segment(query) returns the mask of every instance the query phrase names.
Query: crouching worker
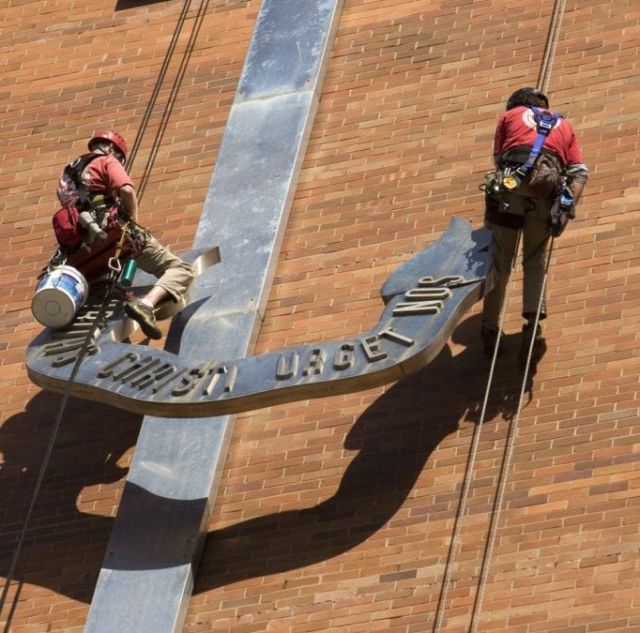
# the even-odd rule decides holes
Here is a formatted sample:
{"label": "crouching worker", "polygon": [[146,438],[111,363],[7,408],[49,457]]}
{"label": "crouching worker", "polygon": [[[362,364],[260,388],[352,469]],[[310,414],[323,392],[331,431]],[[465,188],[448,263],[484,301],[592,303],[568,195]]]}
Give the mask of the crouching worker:
{"label": "crouching worker", "polygon": [[193,281],[194,273],[191,266],[173,254],[145,229],[138,225],[138,201],[135,187],[124,167],[128,150],[126,140],[114,130],[97,131],[88,142],[89,152],[66,166],[59,183],[58,196],[62,207],[54,216],[54,231],[60,245],[59,259],[68,261],[83,272],[83,264],[90,268],[97,261],[103,268],[109,256],[113,256],[123,228],[126,232],[125,247],[140,269],[156,277],[157,281],[145,296],[128,301],[125,305],[126,315],[138,322],[145,335],[153,339],[161,339],[162,333],[156,324],[155,307],[166,300],[180,301]]}
{"label": "crouching worker", "polygon": [[492,354],[499,334],[499,320],[520,232],[522,236],[523,282],[523,300],[522,315],[525,320],[519,360],[525,362],[532,342],[534,355],[541,355],[544,348],[541,327],[535,321],[546,319],[547,311],[543,293],[548,246],[551,238],[561,235],[568,220],[575,216],[575,208],[589,176],[572,125],[560,115],[550,111],[548,97],[538,89],[526,87],[514,92],[508,99],[505,112],[500,115],[495,132],[493,154],[496,170],[487,180],[485,192],[485,223],[492,233],[491,253],[494,287],[484,298],[481,334],[486,354]]}

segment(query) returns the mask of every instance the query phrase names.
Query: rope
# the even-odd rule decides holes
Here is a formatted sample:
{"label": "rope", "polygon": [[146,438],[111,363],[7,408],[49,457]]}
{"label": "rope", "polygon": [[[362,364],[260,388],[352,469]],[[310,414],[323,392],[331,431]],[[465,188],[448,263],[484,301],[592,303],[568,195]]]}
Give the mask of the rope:
{"label": "rope", "polygon": [[173,55],[189,10],[191,4],[191,0],[186,0],[179,15],[173,35],[166,53],[157,79],[151,95],[147,103],[147,106],[127,160],[127,165],[129,171],[132,167],[140,147],[141,142],[152,114]]}
{"label": "rope", "polygon": [[537,87],[544,92],[546,92],[551,71],[551,67],[555,53],[562,17],[564,13],[565,4],[565,0],[555,0],[554,8],[552,14],[549,30],[537,83]]}
{"label": "rope", "polygon": [[[475,633],[480,622],[486,589],[487,580],[491,564],[499,522],[503,504],[507,480],[511,466],[517,435],[518,427],[531,367],[531,361],[547,285],[550,262],[555,240],[551,237],[534,323],[521,385],[521,389],[517,409],[509,427],[496,495],[492,510],[488,536],[485,548],[480,576],[471,616],[469,633]],[[538,88],[546,92],[547,88],[560,30],[560,26],[565,6],[565,0],[555,0],[542,63],[537,83]]]}
{"label": "rope", "polygon": [[554,243],[553,236],[550,243],[535,317],[533,334],[530,341],[516,414],[510,424],[508,433],[498,486],[491,515],[491,520],[479,581],[479,585],[472,612],[469,633],[475,633],[480,620],[486,587],[486,581],[488,576],[501,514],[508,475],[511,467],[522,406],[524,399],[535,341],[547,284],[548,274]]}
{"label": "rope", "polygon": [[[497,491],[492,510],[488,536],[483,557],[482,567],[470,620],[469,633],[475,633],[480,620],[486,587],[486,583],[491,563],[508,474],[511,466],[519,421],[530,370],[533,350],[548,278],[548,273],[554,241],[552,236],[549,248],[533,329],[523,376],[517,409],[509,427]],[[460,503],[455,518],[451,543],[445,567],[445,572],[434,621],[433,633],[440,631],[442,624],[450,581],[452,562],[461,545],[459,535],[461,519],[466,515],[469,491],[487,406],[489,396],[492,386],[498,350],[502,333],[502,324],[510,288],[509,284],[500,316],[500,326],[493,353],[479,421],[475,427],[466,467]],[[565,0],[555,0],[537,84],[538,89],[546,92],[565,6]],[[517,244],[514,257],[519,249]],[[517,243],[521,239],[518,233]],[[512,260],[512,272],[515,265]]]}
{"label": "rope", "polygon": [[106,292],[99,309],[84,340],[66,384],[42,462],[40,468],[36,482],[11,561],[0,598],[0,616],[4,610],[10,585],[13,579],[26,534],[35,505],[41,489],[42,485],[59,431],[66,406],[70,396],[71,387],[92,341],[95,330],[104,317],[109,296],[116,278],[113,274],[107,285]]}
{"label": "rope", "polygon": [[[84,340],[66,384],[38,475],[35,486],[11,560],[0,599],[0,617],[3,613],[7,600],[10,586],[14,577],[26,534],[44,479],[61,425],[63,417],[70,395],[71,387],[76,377],[82,362],[87,353],[97,327],[105,315],[109,297],[120,270],[114,266],[99,310]],[[175,101],[209,4],[209,0],[202,0],[199,7],[194,28],[191,33],[185,54],[181,61],[177,76],[172,87],[168,103],[163,113],[160,128],[153,142],[150,156],[146,164],[141,181],[141,188],[138,198],[140,200]],[[127,164],[129,171],[134,162],[150,119],[152,115],[172,58],[174,53],[192,1],[186,0],[179,15],[173,35],[162,64],[161,69],[133,143]],[[21,580],[5,626],[5,632],[9,629],[22,583]],[[123,235],[117,246],[118,255],[122,249],[126,227],[123,227]]]}
{"label": "rope", "polygon": [[[439,598],[434,623],[433,632],[436,633],[441,630],[450,582],[452,562],[462,546],[459,534],[462,519],[466,516],[468,498],[482,431],[484,423],[497,362],[499,348],[502,335],[504,318],[506,311],[506,307],[509,303],[512,284],[508,284],[499,319],[498,333],[494,347],[486,386],[485,388],[480,416],[475,426],[464,475],[463,486],[460,497],[460,501],[454,522],[452,539],[445,567],[445,573]],[[512,275],[516,267],[521,231],[518,231],[510,268]]]}
{"label": "rope", "polygon": [[182,83],[189,62],[205,16],[208,8],[209,0],[201,0],[187,45],[171,89],[167,103],[161,117],[160,123],[153,142],[151,150],[143,171],[138,189],[138,199],[141,200],[145,192],[149,176],[157,155]]}

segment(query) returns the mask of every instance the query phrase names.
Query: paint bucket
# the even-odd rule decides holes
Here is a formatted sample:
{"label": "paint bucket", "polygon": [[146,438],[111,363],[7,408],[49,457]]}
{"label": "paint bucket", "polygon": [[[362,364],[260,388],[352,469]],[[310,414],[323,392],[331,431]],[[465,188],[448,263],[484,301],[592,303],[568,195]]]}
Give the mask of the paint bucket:
{"label": "paint bucket", "polygon": [[76,269],[67,265],[63,265],[50,270],[39,282],[32,303],[32,312],[37,321],[46,327],[57,328],[63,327],[71,323],[77,312],[87,300],[89,287],[86,278]]}

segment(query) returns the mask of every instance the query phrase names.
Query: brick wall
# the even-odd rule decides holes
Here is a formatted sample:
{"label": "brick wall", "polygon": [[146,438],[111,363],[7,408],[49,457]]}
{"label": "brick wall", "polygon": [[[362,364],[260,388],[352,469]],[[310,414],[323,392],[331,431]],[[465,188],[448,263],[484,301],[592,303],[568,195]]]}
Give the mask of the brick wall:
{"label": "brick wall", "polygon": [[[436,616],[447,633],[468,631],[478,596],[483,606],[474,616],[477,630],[528,633],[636,631],[639,627],[638,410],[638,209],[637,41],[640,10],[632,0],[567,0],[548,87],[554,105],[575,123],[592,175],[577,218],[555,245],[549,280],[548,350],[527,390],[521,416],[516,416],[521,383],[517,363],[521,274],[515,273],[506,325],[506,353],[499,363],[480,438],[465,516],[459,518],[459,546],[450,548],[474,431],[480,419],[488,366],[478,342],[478,309],[471,312],[438,358],[418,375],[382,389],[271,408],[239,416],[187,619],[186,632],[435,631]],[[489,165],[494,119],[512,89],[537,83],[553,4],[494,1],[346,0],[258,347],[260,352],[305,342],[340,339],[366,330],[380,314],[379,286],[397,265],[441,234],[454,213],[482,223],[482,196],[477,187]],[[2,265],[0,487],[1,565],[6,570],[59,401],[29,384],[22,361],[25,347],[38,330],[29,313],[33,277],[51,251],[50,217],[59,166],[77,153],[96,122],[114,123],[133,140],[143,120],[184,5],[189,9],[134,164],[133,178],[146,180],[141,216],[175,250],[189,248],[259,4],[255,1],[208,2],[193,52],[186,48],[204,3],[156,2],[121,8],[115,3],[5,1],[3,9],[2,104],[0,163]],[[16,597],[11,630],[16,633],[81,632],[141,419],[106,407],[74,401],[69,408],[27,539],[12,598]],[[492,510],[509,436],[513,447],[500,514]],[[478,588],[492,516],[497,521],[488,575],[479,597]],[[154,163],[144,170],[167,106],[171,110]],[[182,60],[189,60],[172,105],[170,99]],[[450,583],[443,602],[445,571]]]}

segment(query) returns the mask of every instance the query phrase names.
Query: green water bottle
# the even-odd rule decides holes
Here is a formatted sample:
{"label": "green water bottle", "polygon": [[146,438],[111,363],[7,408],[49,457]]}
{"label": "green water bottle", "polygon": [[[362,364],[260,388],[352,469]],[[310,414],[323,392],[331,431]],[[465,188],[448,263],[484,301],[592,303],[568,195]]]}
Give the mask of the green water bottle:
{"label": "green water bottle", "polygon": [[131,287],[136,272],[137,266],[135,259],[131,258],[126,263],[121,274],[119,282],[121,286],[128,288]]}

